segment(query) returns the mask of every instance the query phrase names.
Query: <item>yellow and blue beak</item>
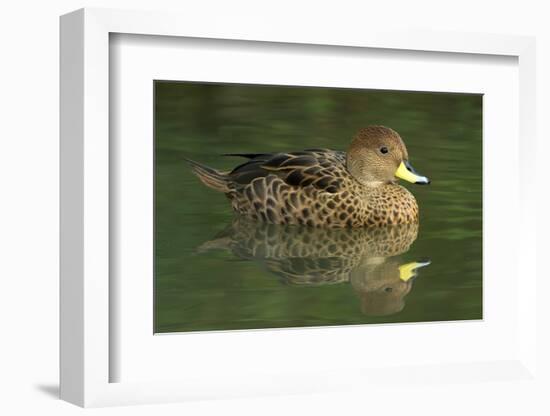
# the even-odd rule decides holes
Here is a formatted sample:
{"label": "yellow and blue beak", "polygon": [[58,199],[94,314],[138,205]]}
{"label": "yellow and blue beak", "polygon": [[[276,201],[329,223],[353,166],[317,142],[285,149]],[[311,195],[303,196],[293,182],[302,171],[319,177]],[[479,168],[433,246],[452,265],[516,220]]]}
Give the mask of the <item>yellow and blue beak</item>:
{"label": "yellow and blue beak", "polygon": [[425,267],[431,264],[431,261],[428,259],[424,259],[426,260],[416,262],[412,262],[404,264],[399,267],[399,276],[402,281],[406,282],[417,275],[417,270],[423,267]]}
{"label": "yellow and blue beak", "polygon": [[402,161],[399,166],[395,173],[395,176],[402,179],[412,183],[419,184],[430,184],[430,180],[427,177],[419,175],[408,161]]}

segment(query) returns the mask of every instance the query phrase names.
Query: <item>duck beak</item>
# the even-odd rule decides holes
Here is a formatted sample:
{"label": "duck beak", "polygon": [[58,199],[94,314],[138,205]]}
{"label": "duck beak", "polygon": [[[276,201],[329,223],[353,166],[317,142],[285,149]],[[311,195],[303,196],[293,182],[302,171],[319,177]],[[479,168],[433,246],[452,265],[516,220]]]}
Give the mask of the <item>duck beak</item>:
{"label": "duck beak", "polygon": [[419,184],[429,184],[430,180],[427,177],[419,175],[414,169],[408,161],[402,161],[399,166],[395,173],[397,177],[412,183]]}
{"label": "duck beak", "polygon": [[416,271],[420,268],[427,266],[432,263],[429,259],[425,259],[427,260],[407,263],[398,267],[400,280],[406,282],[412,278],[416,276]]}

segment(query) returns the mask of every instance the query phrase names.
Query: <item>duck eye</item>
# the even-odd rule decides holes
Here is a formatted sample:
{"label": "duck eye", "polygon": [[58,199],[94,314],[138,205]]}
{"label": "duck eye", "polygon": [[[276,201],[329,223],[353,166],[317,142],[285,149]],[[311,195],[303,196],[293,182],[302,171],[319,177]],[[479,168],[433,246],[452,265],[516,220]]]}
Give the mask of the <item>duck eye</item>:
{"label": "duck eye", "polygon": [[389,150],[388,149],[388,148],[384,146],[385,147],[382,147],[380,148],[380,152],[383,154],[387,154]]}

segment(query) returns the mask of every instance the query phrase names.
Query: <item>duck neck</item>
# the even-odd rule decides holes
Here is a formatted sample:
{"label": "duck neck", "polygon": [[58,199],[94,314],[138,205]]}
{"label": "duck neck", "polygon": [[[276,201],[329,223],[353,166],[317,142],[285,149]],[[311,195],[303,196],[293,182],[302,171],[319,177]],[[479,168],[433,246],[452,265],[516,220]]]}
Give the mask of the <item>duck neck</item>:
{"label": "duck neck", "polygon": [[396,181],[384,181],[374,177],[368,170],[364,164],[360,161],[353,162],[348,160],[347,164],[347,168],[352,177],[363,186],[369,188],[377,188],[384,185],[390,184],[394,184]]}
{"label": "duck neck", "polygon": [[368,173],[368,170],[363,161],[359,159],[355,159],[347,157],[346,162],[346,167],[351,176],[362,185],[368,187],[378,187],[384,183],[381,181],[377,180]]}

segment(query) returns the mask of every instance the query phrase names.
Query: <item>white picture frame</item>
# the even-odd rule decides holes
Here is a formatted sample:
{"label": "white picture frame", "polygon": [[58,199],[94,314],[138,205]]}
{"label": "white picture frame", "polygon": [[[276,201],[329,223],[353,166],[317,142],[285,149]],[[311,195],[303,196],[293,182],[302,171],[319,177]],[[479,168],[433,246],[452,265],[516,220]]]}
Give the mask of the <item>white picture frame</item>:
{"label": "white picture frame", "polygon": [[349,369],[331,370],[334,375],[320,382],[316,372],[299,378],[288,372],[263,382],[236,382],[220,393],[224,383],[230,384],[235,374],[221,374],[219,386],[212,389],[213,380],[195,378],[182,381],[132,382],[110,382],[110,364],[117,359],[110,347],[110,311],[113,307],[109,277],[113,263],[110,250],[110,174],[113,168],[109,145],[109,36],[115,33],[298,44],[464,54],[504,55],[518,58],[519,71],[519,154],[520,214],[535,212],[536,199],[529,155],[536,148],[535,115],[535,45],[533,37],[456,33],[400,32],[349,28],[347,32],[329,30],[325,27],[312,25],[306,34],[300,27],[259,24],[245,19],[239,25],[221,20],[207,27],[191,16],[158,13],[99,9],[83,9],[61,17],[61,371],[61,398],[81,406],[97,406],[190,400],[197,398],[237,397],[276,393],[312,393],[364,385],[369,386],[399,377],[403,383],[443,381],[478,382],[488,379],[503,380],[539,382],[536,357],[536,280],[541,277],[536,268],[536,216],[521,215],[514,249],[518,260],[516,273],[522,269],[522,281],[517,293],[518,326],[516,354],[506,359],[465,363],[418,364],[414,369],[369,369],[368,373]]}

